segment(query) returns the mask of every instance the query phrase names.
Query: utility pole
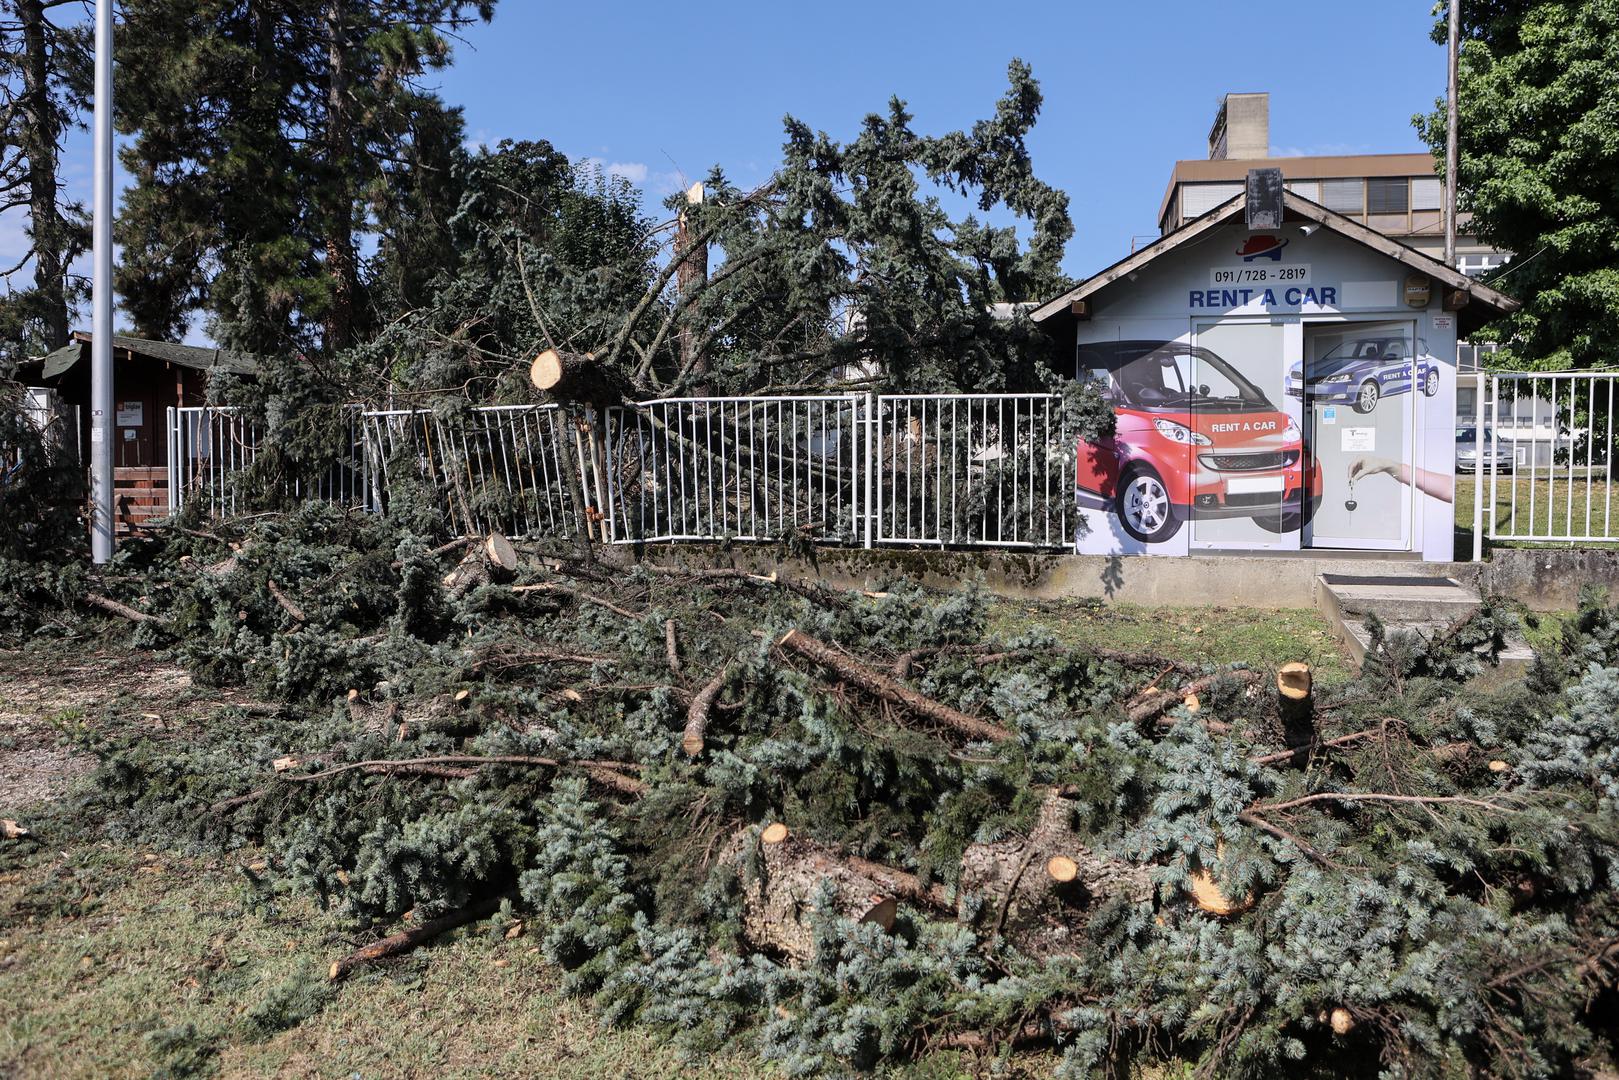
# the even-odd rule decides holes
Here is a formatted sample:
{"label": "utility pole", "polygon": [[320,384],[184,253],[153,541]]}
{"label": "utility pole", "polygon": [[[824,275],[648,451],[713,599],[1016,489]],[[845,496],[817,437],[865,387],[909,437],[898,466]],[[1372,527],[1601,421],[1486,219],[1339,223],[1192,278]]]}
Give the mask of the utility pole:
{"label": "utility pole", "polygon": [[93,563],[109,563],[113,552],[113,355],[112,194],[113,172],[113,0],[98,0],[96,5],[94,98],[93,246],[90,451],[91,463],[91,543]]}
{"label": "utility pole", "polygon": [[1460,11],[1461,0],[1448,0],[1447,114],[1445,194],[1445,217],[1444,262],[1449,267],[1456,268],[1456,223],[1458,144],[1458,78]]}

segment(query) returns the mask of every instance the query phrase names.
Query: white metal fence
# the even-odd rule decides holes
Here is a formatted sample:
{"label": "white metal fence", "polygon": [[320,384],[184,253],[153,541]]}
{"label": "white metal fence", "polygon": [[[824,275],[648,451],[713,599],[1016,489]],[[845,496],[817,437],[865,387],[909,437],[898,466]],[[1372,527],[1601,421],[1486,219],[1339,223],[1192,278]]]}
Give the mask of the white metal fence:
{"label": "white metal fence", "polygon": [[1559,373],[1486,373],[1475,376],[1473,408],[1459,410],[1457,437],[1458,492],[1471,480],[1476,558],[1480,556],[1485,540],[1526,543],[1592,543],[1619,540],[1619,520],[1615,520],[1613,464],[1615,387],[1619,372],[1567,372]]}
{"label": "white metal fence", "polygon": [[[336,450],[330,472],[306,494],[386,513],[406,480],[444,507],[453,530],[464,534],[498,530],[513,536],[574,536],[579,516],[570,488],[575,482],[589,533],[615,543],[679,541],[776,541],[792,536],[845,545],[976,545],[1061,549],[1071,544],[1073,448],[1064,433],[1060,397],[1034,394],[904,395],[843,394],[661,399],[574,417],[558,406],[494,406],[452,410],[350,410],[348,442]],[[211,513],[234,513],[244,508],[241,478],[254,464],[261,433],[253,422],[231,409],[170,409],[169,446],[171,509],[200,498]]]}
{"label": "white metal fence", "polygon": [[869,532],[863,509],[870,504],[868,467],[870,398],[866,395],[662,399],[607,411],[605,439],[612,539],[619,542],[694,540],[773,540],[797,533],[836,543],[864,543]]}
{"label": "white metal fence", "polygon": [[[239,409],[208,407],[167,408],[167,481],[170,512],[177,512],[189,502],[201,501],[209,514],[232,514],[245,508],[244,478],[256,461],[263,432],[259,424]],[[373,506],[360,423],[361,411],[357,406],[345,406],[342,411],[329,468],[311,483],[296,477],[286,480],[288,492],[295,498],[312,497],[351,506]]]}
{"label": "white metal fence", "polygon": [[898,395],[877,397],[875,541],[894,544],[1058,548],[1072,544],[1071,524],[1077,524],[1073,506],[1075,446],[1065,437],[1061,397],[1039,394],[973,394],[965,395]]}
{"label": "white metal fence", "polygon": [[462,534],[484,534],[495,530],[511,536],[574,536],[578,523],[569,491],[569,468],[587,487],[586,505],[601,506],[586,433],[555,406],[490,406],[441,413],[428,410],[369,411],[362,414],[366,474],[377,477],[369,507],[385,512],[405,473],[419,483],[417,490],[446,504],[452,530]]}

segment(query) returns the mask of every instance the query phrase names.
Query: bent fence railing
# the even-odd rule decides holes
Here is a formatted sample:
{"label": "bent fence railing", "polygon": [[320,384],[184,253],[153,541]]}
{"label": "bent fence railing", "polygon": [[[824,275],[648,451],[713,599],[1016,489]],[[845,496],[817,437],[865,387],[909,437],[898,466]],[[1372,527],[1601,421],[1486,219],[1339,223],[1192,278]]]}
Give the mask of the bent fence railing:
{"label": "bent fence railing", "polygon": [[[491,406],[441,413],[428,410],[392,410],[363,412],[364,451],[369,475],[377,477],[369,508],[385,512],[406,474],[418,483],[418,489],[445,504],[452,530],[465,535],[498,531],[511,536],[575,536],[578,522],[569,493],[569,469],[589,483],[592,477],[585,434],[557,406]],[[599,497],[585,502],[600,506]]]}
{"label": "bent fence railing", "polygon": [[866,508],[870,502],[868,434],[869,398],[865,395],[836,396],[722,397],[663,399],[607,410],[604,438],[612,539],[618,542],[698,540],[773,541],[797,533],[834,543],[859,544],[867,539]]}
{"label": "bent fence railing", "polygon": [[[576,536],[579,514],[570,488],[575,482],[590,535],[615,543],[686,541],[777,541],[791,537],[852,546],[899,545],[1064,548],[1071,544],[1073,450],[1064,432],[1060,397],[1034,394],[919,395],[842,394],[660,399],[574,416],[554,405],[348,411],[350,437],[321,481],[292,493],[385,512],[406,493],[405,480],[438,503],[456,532],[565,537]],[[172,509],[200,499],[211,513],[233,513],[244,507],[239,480],[253,466],[262,433],[244,414],[224,408],[171,409],[168,447]]]}
{"label": "bent fence railing", "polygon": [[1502,373],[1463,376],[1462,387],[1474,383],[1473,409],[1459,409],[1457,439],[1458,493],[1471,491],[1476,558],[1485,542],[1568,544],[1619,541],[1613,474],[1615,384],[1619,372]]}

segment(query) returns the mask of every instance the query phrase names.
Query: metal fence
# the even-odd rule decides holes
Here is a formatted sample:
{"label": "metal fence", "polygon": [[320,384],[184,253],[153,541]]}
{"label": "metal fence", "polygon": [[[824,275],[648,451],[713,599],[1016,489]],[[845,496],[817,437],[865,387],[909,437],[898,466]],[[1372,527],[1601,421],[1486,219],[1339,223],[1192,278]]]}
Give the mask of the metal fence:
{"label": "metal fence", "polygon": [[697,540],[771,541],[796,533],[835,543],[864,543],[869,531],[863,508],[869,505],[869,396],[845,396],[713,397],[656,400],[607,411],[605,442],[613,541],[622,542]]}
{"label": "metal fence", "polygon": [[875,511],[878,544],[1060,548],[1072,543],[1069,523],[1077,523],[1073,505],[1075,447],[1065,438],[1061,398],[1051,394],[971,394],[967,395],[898,395],[877,397],[876,470],[878,477]]}
{"label": "metal fence", "polygon": [[[169,407],[167,411],[167,481],[170,512],[177,512],[188,503],[201,500],[208,514],[233,514],[245,509],[247,498],[243,482],[256,461],[263,432],[259,424],[239,409],[224,407]],[[358,406],[343,406],[334,435],[330,466],[311,482],[295,476],[283,482],[292,498],[314,498],[352,506],[372,507]]]}
{"label": "metal fence", "polygon": [[1477,374],[1473,413],[1463,408],[1458,416],[1458,490],[1470,472],[1474,505],[1475,558],[1481,555],[1484,540],[1525,543],[1587,543],[1619,540],[1619,520],[1615,520],[1613,478],[1615,384],[1619,372],[1563,372]]}
{"label": "metal fence", "polygon": [[[410,488],[444,508],[454,532],[536,536],[576,536],[579,514],[569,487],[577,482],[586,527],[595,538],[617,543],[681,541],[777,541],[791,536],[850,546],[901,545],[1066,548],[1071,542],[1074,449],[1064,434],[1060,397],[1033,394],[907,395],[844,394],[660,399],[573,417],[558,406],[509,406],[424,410],[349,410],[347,442],[335,448],[329,473],[306,494],[386,513]],[[169,446],[171,509],[201,498],[211,513],[235,513],[245,508],[240,479],[254,463],[262,433],[253,422],[231,409],[170,409]]]}
{"label": "metal fence", "polygon": [[[407,475],[419,485],[416,489],[446,506],[453,531],[466,535],[498,531],[511,536],[575,536],[578,521],[569,492],[569,466],[594,495],[597,486],[585,435],[557,406],[489,406],[442,413],[429,410],[372,410],[362,414],[367,475],[376,477],[370,508],[385,512]],[[601,506],[602,497],[586,498],[588,505]]]}

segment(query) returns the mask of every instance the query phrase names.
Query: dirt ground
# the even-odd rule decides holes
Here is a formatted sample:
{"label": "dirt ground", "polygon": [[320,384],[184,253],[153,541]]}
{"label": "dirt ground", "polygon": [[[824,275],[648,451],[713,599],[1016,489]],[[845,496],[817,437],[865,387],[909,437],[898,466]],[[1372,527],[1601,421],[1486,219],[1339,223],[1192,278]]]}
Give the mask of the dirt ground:
{"label": "dirt ground", "polygon": [[158,732],[225,705],[251,704],[230,693],[200,692],[184,669],[146,653],[122,647],[55,644],[49,647],[0,651],[0,810],[21,810],[34,803],[59,798],[75,779],[94,768],[91,757],[63,745],[63,737],[74,725],[139,724]]}

